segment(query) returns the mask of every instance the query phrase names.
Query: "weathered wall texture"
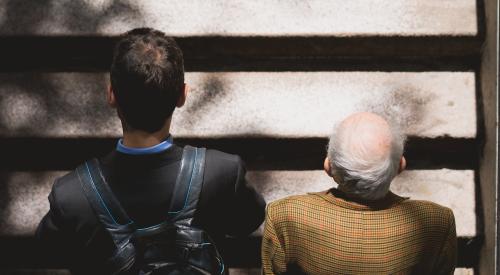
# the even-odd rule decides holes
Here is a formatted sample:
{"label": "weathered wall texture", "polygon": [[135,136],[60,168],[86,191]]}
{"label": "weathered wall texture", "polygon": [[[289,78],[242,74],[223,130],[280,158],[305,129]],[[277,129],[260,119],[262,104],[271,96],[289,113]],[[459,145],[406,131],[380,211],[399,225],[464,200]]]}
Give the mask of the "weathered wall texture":
{"label": "weathered wall texture", "polygon": [[7,26],[0,31],[4,35],[35,35],[93,35],[97,34],[108,35],[117,34],[142,25],[154,27],[177,36],[205,36],[209,35],[252,36],[332,35],[341,36],[382,35],[473,35],[477,33],[475,1],[465,0],[443,0],[438,2],[426,0],[413,1],[397,0],[386,0],[368,3],[363,0],[344,1],[340,0],[327,1],[323,0],[304,1],[247,1],[241,0],[228,2],[223,0],[159,1],[66,0],[45,2],[33,1],[5,1],[0,8],[1,22]]}
{"label": "weathered wall texture", "polygon": [[485,1],[486,25],[486,40],[482,55],[481,78],[481,87],[482,103],[484,110],[483,131],[484,145],[480,162],[480,186],[482,197],[482,204],[484,220],[484,245],[481,251],[479,266],[481,274],[499,274],[498,233],[498,72],[498,1],[490,0]]}
{"label": "weathered wall texture", "polygon": [[[396,179],[392,187],[394,192],[417,199],[427,199],[450,207],[455,213],[459,238],[459,268],[454,274],[494,274],[496,243],[497,118],[495,18],[496,1],[484,0],[380,0],[248,1],[197,0],[181,1],[80,0],[36,1],[2,0],[0,5],[0,163],[4,163],[0,171],[0,254],[6,255],[0,264],[1,274],[46,274],[62,267],[43,261],[44,248],[34,246],[32,239],[34,229],[48,206],[46,198],[54,179],[91,155],[102,155],[113,148],[114,140],[122,134],[114,111],[106,106],[104,95],[108,82],[107,70],[116,35],[133,27],[148,26],[158,28],[177,38],[185,54],[188,84],[192,87],[186,106],[175,113],[171,131],[180,142],[219,148],[234,153],[241,152],[249,164],[248,180],[270,201],[290,195],[327,189],[334,184],[321,170],[326,138],[336,122],[354,111],[371,110],[384,113],[402,123],[410,137],[407,152],[410,169]],[[258,244],[260,232],[256,231],[245,244],[252,250],[243,261],[229,262],[232,274],[259,274]],[[486,19],[486,47],[482,50],[484,19]],[[14,250],[20,247],[27,249],[27,256]]]}
{"label": "weathered wall texture", "polygon": [[[391,188],[392,192],[419,200],[423,199],[432,201],[451,208],[456,216],[457,234],[461,236],[472,237],[476,236],[476,223],[474,189],[474,173],[470,170],[454,170],[443,169],[439,170],[420,170],[406,171],[397,177]],[[10,236],[29,236],[33,233],[39,221],[48,208],[48,203],[46,196],[40,195],[49,193],[54,179],[64,174],[63,172],[37,173],[18,172],[1,175],[8,188],[4,189],[4,196],[11,198],[2,205],[2,219],[0,223],[0,234]],[[326,190],[336,185],[323,171],[316,170],[312,171],[250,171],[247,176],[249,183],[262,193],[266,201],[271,201],[291,195],[303,194],[309,192],[317,192]]]}
{"label": "weathered wall texture", "polygon": [[[177,111],[173,119],[172,130],[175,137],[282,137],[295,138],[328,137],[335,123],[353,112],[381,108],[381,112],[389,113],[398,119],[408,121],[406,131],[408,135],[429,138],[448,136],[455,138],[476,138],[476,122],[475,75],[471,72],[227,72],[223,73],[188,73],[185,80],[191,88],[186,105]],[[117,137],[121,135],[121,125],[113,110],[107,106],[104,95],[108,84],[107,75],[94,73],[45,73],[41,74],[0,74],[0,136],[8,137],[23,136],[48,137]]]}

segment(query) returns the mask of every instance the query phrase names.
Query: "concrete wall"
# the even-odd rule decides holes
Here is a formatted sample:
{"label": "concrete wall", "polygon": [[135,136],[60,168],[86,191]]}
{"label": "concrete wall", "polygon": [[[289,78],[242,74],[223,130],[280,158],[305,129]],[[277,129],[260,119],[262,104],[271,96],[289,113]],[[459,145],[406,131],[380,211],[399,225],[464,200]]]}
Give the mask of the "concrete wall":
{"label": "concrete wall", "polygon": [[[457,234],[462,237],[467,237],[471,238],[477,235],[476,228],[474,177],[474,170],[457,170],[441,169],[439,170],[416,170],[406,171],[396,179],[391,187],[392,191],[403,196],[407,196],[421,200],[429,200],[446,206],[452,209],[456,217]],[[39,220],[48,209],[48,201],[44,195],[50,192],[53,179],[61,176],[66,172],[47,172],[43,173],[25,172],[17,172],[0,175],[6,186],[1,190],[12,198],[2,205],[2,219],[0,223],[0,235],[5,236],[11,236],[16,237],[33,235]],[[262,193],[266,201],[273,201],[291,195],[301,194],[326,190],[336,185],[322,170],[302,171],[250,171],[247,176],[249,183]]]}
{"label": "concrete wall", "polygon": [[225,0],[156,1],[152,0],[138,1],[125,0],[121,1],[107,0],[66,0],[45,2],[33,1],[4,1],[0,7],[1,22],[4,26],[0,31],[4,35],[96,35],[109,35],[118,34],[141,25],[154,27],[176,36],[209,36],[213,35],[236,36],[285,36],[302,35],[313,36],[317,35],[336,36],[391,35],[408,36],[431,35],[473,35],[477,34],[476,3],[470,0],[443,0],[439,2],[424,0],[410,2],[403,0],[368,2],[361,0],[352,0],[348,2],[340,0],[317,0],[304,2],[270,1],[262,0],[250,1],[238,0],[228,4]]}
{"label": "concrete wall", "polygon": [[[407,135],[425,138],[447,137],[472,139],[476,137],[476,120],[475,75],[471,72],[225,72],[221,73],[188,73],[185,77],[190,89],[186,106],[178,110],[173,119],[172,132],[175,137],[189,138],[244,137],[309,138],[328,137],[334,124],[350,113],[366,110],[377,110],[381,112],[393,112],[395,118],[408,121],[404,124]],[[7,137],[25,136],[38,137],[117,137],[121,135],[121,125],[113,110],[107,106],[104,95],[108,83],[107,74],[89,73],[65,73],[13,74],[0,74],[0,136]]]}
{"label": "concrete wall", "polygon": [[[242,155],[249,165],[248,179],[269,201],[289,195],[330,188],[334,183],[320,171],[327,137],[335,123],[352,111],[373,110],[387,113],[401,121],[410,137],[406,153],[410,168],[394,182],[393,190],[402,195],[435,201],[454,209],[459,237],[459,268],[455,274],[495,274],[496,240],[497,99],[495,77],[494,13],[496,2],[487,0],[442,0],[320,1],[196,1],[158,1],[98,0],[28,1],[0,0],[0,161],[3,165],[0,172],[0,253],[6,256],[0,264],[0,274],[51,273],[62,266],[43,260],[45,248],[36,247],[32,240],[33,229],[47,208],[46,198],[54,178],[89,157],[104,154],[113,148],[116,138],[121,134],[118,121],[104,100],[111,51],[116,35],[133,27],[152,26],[176,36],[185,54],[188,83],[193,87],[187,105],[175,114],[172,130],[178,142],[221,149]],[[226,253],[232,274],[259,274],[259,230]],[[486,37],[486,46],[481,54],[481,44]]]}
{"label": "concrete wall", "polygon": [[480,160],[480,186],[482,197],[482,204],[484,220],[484,245],[481,250],[479,268],[481,274],[499,274],[499,270],[498,265],[499,261],[498,248],[498,1],[487,0],[485,3],[485,29],[486,40],[482,54],[481,75],[481,89],[482,103],[484,110],[484,118],[482,127],[484,143],[482,153]]}

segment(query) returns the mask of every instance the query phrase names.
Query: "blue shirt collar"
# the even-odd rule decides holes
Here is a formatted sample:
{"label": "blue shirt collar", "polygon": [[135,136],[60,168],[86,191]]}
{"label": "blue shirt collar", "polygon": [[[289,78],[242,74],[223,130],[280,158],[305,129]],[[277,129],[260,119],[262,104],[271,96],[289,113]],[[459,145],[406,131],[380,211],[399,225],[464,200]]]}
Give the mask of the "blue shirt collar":
{"label": "blue shirt collar", "polygon": [[172,135],[168,135],[170,136],[164,141],[156,145],[150,147],[142,148],[138,148],[128,147],[124,145],[123,144],[123,139],[119,139],[116,148],[117,151],[125,154],[134,155],[146,155],[159,153],[164,151],[171,147],[173,143]]}

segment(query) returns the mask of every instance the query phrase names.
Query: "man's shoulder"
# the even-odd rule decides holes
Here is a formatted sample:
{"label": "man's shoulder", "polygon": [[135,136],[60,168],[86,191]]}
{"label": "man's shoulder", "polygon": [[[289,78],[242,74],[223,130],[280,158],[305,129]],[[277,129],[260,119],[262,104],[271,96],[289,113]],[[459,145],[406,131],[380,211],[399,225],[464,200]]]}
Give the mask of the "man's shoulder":
{"label": "man's shoulder", "polygon": [[52,193],[59,199],[63,199],[64,195],[66,195],[78,192],[80,187],[79,186],[79,181],[78,176],[76,170],[71,170],[73,171],[68,172],[60,177],[55,179],[52,189]]}
{"label": "man's shoulder", "polygon": [[237,155],[228,153],[213,149],[207,149],[205,159],[206,167],[211,173],[222,174],[226,174],[237,175],[239,171],[244,168],[244,163],[241,158]]}
{"label": "man's shoulder", "polygon": [[242,163],[242,161],[241,157],[235,154],[232,154],[221,151],[214,149],[207,148],[206,153],[206,157],[207,161],[223,162],[223,163],[236,165]]}
{"label": "man's shoulder", "polygon": [[418,209],[434,214],[438,215],[443,214],[452,213],[451,209],[447,207],[434,202],[425,200],[407,199],[402,202],[402,205],[409,208]]}
{"label": "man's shoulder", "polygon": [[81,188],[78,176],[76,170],[71,171],[56,179],[52,188],[51,195],[53,199],[52,203],[56,204],[56,207],[58,207],[63,215],[68,216],[77,216],[81,214],[89,214],[85,212],[91,212],[91,210],[87,200]]}
{"label": "man's shoulder", "polygon": [[407,214],[415,218],[419,218],[422,220],[426,220],[428,224],[434,224],[439,225],[448,226],[453,223],[454,225],[454,215],[452,209],[434,202],[429,201],[425,200],[419,200],[409,199],[402,202],[401,206]]}
{"label": "man's shoulder", "polygon": [[322,199],[314,193],[309,194],[293,195],[268,203],[267,208],[267,213],[271,216],[281,215],[285,215],[290,217],[290,214],[300,215],[305,212],[315,209],[319,207],[324,207],[324,200]]}

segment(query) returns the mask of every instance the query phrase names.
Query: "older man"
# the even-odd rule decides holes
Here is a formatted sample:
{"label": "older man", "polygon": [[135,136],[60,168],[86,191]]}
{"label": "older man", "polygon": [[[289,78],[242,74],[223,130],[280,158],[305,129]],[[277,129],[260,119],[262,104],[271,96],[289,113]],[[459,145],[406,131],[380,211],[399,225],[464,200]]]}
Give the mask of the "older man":
{"label": "older man", "polygon": [[322,192],[290,197],[273,202],[267,208],[265,227],[262,246],[262,259],[264,274],[302,273],[309,274],[452,274],[455,268],[456,256],[456,235],[454,217],[450,209],[431,202],[412,200],[397,195],[389,191],[390,184],[394,177],[404,169],[407,164],[403,155],[405,137],[399,128],[391,125],[380,116],[370,113],[357,113],[349,117],[339,124],[330,140],[327,156],[324,163],[324,169],[338,184],[338,188]]}

